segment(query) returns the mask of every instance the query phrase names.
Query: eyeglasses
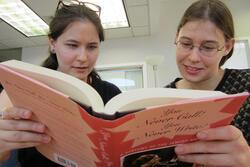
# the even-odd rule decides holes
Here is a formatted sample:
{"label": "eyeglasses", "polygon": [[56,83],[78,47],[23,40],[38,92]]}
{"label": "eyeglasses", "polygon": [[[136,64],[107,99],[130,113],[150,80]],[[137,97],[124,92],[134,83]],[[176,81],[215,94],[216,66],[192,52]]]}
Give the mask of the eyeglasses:
{"label": "eyeglasses", "polygon": [[176,42],[175,43],[176,47],[177,46],[178,51],[183,52],[188,53],[195,47],[197,47],[202,55],[207,56],[205,57],[210,57],[214,56],[217,52],[222,51],[222,50],[224,47],[225,46],[219,47],[217,43],[213,42],[205,42],[198,46],[194,45],[192,41],[180,40]]}
{"label": "eyeglasses", "polygon": [[68,6],[81,5],[87,7],[93,11],[97,13],[98,16],[100,16],[101,12],[101,7],[95,4],[88,2],[83,2],[79,0],[59,0],[56,11],[62,7],[63,6],[70,7]]}

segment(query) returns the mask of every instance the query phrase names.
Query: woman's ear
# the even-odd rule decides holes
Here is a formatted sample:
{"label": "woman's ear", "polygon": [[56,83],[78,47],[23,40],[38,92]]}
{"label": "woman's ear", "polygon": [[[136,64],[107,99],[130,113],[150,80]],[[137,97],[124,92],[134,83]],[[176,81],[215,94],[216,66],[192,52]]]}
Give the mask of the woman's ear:
{"label": "woman's ear", "polygon": [[49,48],[51,53],[55,53],[55,40],[50,37],[48,39]]}
{"label": "woman's ear", "polygon": [[233,48],[235,43],[235,39],[232,38],[232,39],[226,41],[225,46],[225,55],[229,55],[228,54],[232,49]]}

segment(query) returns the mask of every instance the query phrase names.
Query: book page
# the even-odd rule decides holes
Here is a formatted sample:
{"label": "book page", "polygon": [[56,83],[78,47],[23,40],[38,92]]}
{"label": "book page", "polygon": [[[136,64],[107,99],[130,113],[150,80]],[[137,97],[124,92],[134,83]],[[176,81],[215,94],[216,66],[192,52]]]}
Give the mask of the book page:
{"label": "book page", "polygon": [[2,92],[0,92],[0,110],[4,111],[8,108],[13,106],[5,90],[2,90]]}
{"label": "book page", "polygon": [[144,88],[140,89],[137,89],[125,92],[114,97],[106,104],[104,111],[107,114],[113,115],[116,112],[120,112],[135,111],[144,109],[150,107],[168,104],[168,103],[172,103],[180,100],[198,98],[211,97],[225,95],[224,93],[217,91],[194,90],[188,89],[182,89],[162,88]]}

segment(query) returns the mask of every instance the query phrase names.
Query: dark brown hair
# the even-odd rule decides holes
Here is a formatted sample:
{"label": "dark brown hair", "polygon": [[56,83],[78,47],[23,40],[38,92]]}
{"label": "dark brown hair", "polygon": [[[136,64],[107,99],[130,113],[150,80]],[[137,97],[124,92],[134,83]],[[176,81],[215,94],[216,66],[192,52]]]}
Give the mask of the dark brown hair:
{"label": "dark brown hair", "polygon": [[[215,24],[224,34],[225,39],[226,41],[230,40],[234,38],[234,27],[233,18],[231,13],[227,6],[222,2],[219,0],[200,0],[195,2],[190,6],[188,7],[183,16],[179,24],[177,29],[177,33],[179,33],[180,29],[188,22],[198,20],[208,20]],[[219,66],[221,67],[232,55],[233,54],[234,46],[229,53],[221,59]]]}
{"label": "dark brown hair", "polygon": [[[56,11],[55,15],[49,25],[50,30],[49,31],[48,37],[54,39],[52,40],[56,40],[72,22],[84,20],[88,20],[94,24],[97,30],[99,36],[100,42],[105,40],[104,39],[104,31],[99,17],[96,12],[83,5],[72,5],[68,6],[63,6]],[[55,53],[52,53],[49,49],[50,53],[50,54],[48,58],[42,63],[42,66],[52,69],[56,70],[58,67],[58,63],[57,58]],[[90,74],[91,77],[99,77],[95,70],[93,70]]]}

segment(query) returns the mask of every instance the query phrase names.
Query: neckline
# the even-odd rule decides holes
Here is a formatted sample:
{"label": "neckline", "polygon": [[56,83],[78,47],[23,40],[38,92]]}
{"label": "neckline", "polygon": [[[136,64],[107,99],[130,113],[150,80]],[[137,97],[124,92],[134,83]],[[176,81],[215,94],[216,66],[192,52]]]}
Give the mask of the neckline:
{"label": "neckline", "polygon": [[[225,70],[224,68],[225,71],[223,76],[214,90],[216,91],[221,90],[222,86],[223,86],[224,82],[221,81],[227,80],[226,79],[230,73],[230,70],[226,68]],[[176,78],[174,81],[172,86],[174,87],[172,88],[177,88],[178,89],[176,85],[177,82],[183,79],[184,78]]]}

